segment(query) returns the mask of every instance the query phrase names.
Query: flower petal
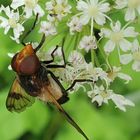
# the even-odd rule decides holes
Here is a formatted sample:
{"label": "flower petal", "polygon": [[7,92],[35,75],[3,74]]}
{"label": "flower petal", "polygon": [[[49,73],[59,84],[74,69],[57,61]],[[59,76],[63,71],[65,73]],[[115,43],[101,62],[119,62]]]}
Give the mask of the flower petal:
{"label": "flower petal", "polygon": [[115,47],[115,43],[110,40],[108,41],[107,42],[104,47],[105,52],[108,53],[109,53],[113,51]]}
{"label": "flower petal", "polygon": [[137,9],[139,16],[140,14],[140,6],[138,6]]}
{"label": "flower petal", "polygon": [[126,81],[125,84],[129,83],[130,79],[131,81],[132,79],[129,75],[122,73],[118,73],[118,77]]}
{"label": "flower petal", "polygon": [[83,25],[85,25],[89,22],[90,18],[87,14],[84,14],[80,16],[80,20]]}
{"label": "flower petal", "polygon": [[131,54],[123,54],[125,55],[121,55],[120,58],[120,62],[125,65],[131,62],[133,58]]}
{"label": "flower petal", "polygon": [[112,23],[110,24],[111,28],[114,32],[119,32],[121,29],[121,25],[120,21],[117,21],[114,26]]}
{"label": "flower petal", "polygon": [[13,9],[16,9],[21,6],[25,4],[24,0],[13,0],[11,6]]}
{"label": "flower petal", "polygon": [[92,102],[96,102],[95,101],[97,102],[99,106],[101,106],[103,102],[103,100],[102,96],[98,95],[96,95],[92,100]]}
{"label": "flower petal", "polygon": [[43,9],[42,9],[40,5],[37,4],[35,8],[34,9],[35,16],[38,12],[39,16],[40,17],[41,17],[45,14]]}
{"label": "flower petal", "polygon": [[99,14],[96,18],[95,16],[95,20],[97,24],[101,25],[105,24],[105,22],[106,20],[104,15],[103,14]]}
{"label": "flower petal", "polygon": [[9,20],[1,16],[0,17],[0,27],[3,27],[4,28],[8,26],[9,25],[8,21]]}
{"label": "flower petal", "polygon": [[111,36],[112,31],[110,29],[102,28],[101,31],[101,35],[102,35],[107,38],[110,38]]}
{"label": "flower petal", "polygon": [[123,31],[124,37],[135,37],[139,34],[136,32],[135,33],[135,28],[133,27],[128,27]]}
{"label": "flower petal", "polygon": [[116,105],[116,107],[123,111],[126,111],[125,105],[134,106],[135,106],[133,102],[125,98],[124,96],[116,94],[112,94],[111,98]]}
{"label": "flower petal", "polygon": [[32,9],[25,7],[24,12],[25,10],[26,15],[25,16],[26,18],[30,18],[32,15]]}
{"label": "flower petal", "polygon": [[79,2],[78,0],[77,7],[76,5],[77,10],[81,11],[88,10],[88,4],[85,2],[80,0]]}
{"label": "flower petal", "polygon": [[134,61],[134,63],[132,65],[132,69],[136,71],[136,72],[140,72],[140,61]]}
{"label": "flower petal", "polygon": [[117,9],[121,9],[126,7],[128,3],[128,1],[126,0],[116,0],[115,3],[118,4],[114,7]]}
{"label": "flower petal", "polygon": [[100,5],[99,8],[100,12],[103,12],[104,13],[109,11],[110,10],[109,3],[104,3]]}
{"label": "flower petal", "polygon": [[125,15],[125,19],[126,21],[133,20],[134,20],[136,16],[135,13],[135,9],[132,9],[128,8]]}
{"label": "flower petal", "polygon": [[5,26],[4,34],[7,34],[10,28],[9,24],[6,28]]}
{"label": "flower petal", "polygon": [[139,47],[139,43],[137,39],[135,39],[132,45],[132,49],[131,47],[132,52],[134,52],[139,51],[140,45]]}
{"label": "flower petal", "polygon": [[132,45],[128,40],[124,39],[122,39],[119,43],[119,45],[122,51],[126,52],[126,51],[130,50]]}
{"label": "flower petal", "polygon": [[90,4],[95,5],[99,4],[98,3],[98,0],[90,0]]}

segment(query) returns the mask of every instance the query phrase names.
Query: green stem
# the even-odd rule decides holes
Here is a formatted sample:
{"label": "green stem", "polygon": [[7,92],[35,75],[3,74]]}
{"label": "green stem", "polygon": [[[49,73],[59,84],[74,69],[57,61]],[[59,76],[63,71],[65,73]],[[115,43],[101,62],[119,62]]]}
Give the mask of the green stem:
{"label": "green stem", "polygon": [[112,68],[109,62],[108,57],[109,56],[106,56],[102,49],[99,47],[98,48],[101,53],[101,54],[103,57],[109,69],[112,71]]}
{"label": "green stem", "polygon": [[97,67],[100,67],[100,63],[96,54],[96,51],[94,51],[94,55],[95,63]]}
{"label": "green stem", "polygon": [[95,63],[94,59],[95,61],[94,54],[94,50],[91,50],[91,61],[94,67],[95,65],[95,64],[94,61]]}

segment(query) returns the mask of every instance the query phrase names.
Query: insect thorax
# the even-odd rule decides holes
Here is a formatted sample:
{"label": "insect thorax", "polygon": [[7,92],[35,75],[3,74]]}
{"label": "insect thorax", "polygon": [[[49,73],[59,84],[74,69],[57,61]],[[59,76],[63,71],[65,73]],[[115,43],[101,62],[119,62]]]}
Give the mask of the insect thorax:
{"label": "insect thorax", "polygon": [[25,89],[26,92],[32,96],[38,96],[40,94],[41,88],[49,82],[48,79],[47,74],[48,76],[48,73],[46,69],[42,66],[41,65],[39,69],[35,74],[27,76],[23,75],[18,75],[21,86]]}

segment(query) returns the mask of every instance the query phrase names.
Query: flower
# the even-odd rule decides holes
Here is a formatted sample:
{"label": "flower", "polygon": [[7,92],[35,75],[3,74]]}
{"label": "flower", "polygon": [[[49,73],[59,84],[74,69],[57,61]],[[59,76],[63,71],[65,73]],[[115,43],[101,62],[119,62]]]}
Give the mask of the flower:
{"label": "flower", "polygon": [[[73,82],[74,80],[79,79],[90,79],[91,77],[91,76],[86,69],[87,65],[88,65],[85,60],[81,53],[79,53],[79,52],[75,50],[76,51],[72,51],[69,56],[68,59],[68,63],[65,68],[66,69],[58,69],[60,70],[56,69],[58,70],[53,72],[55,72],[55,76],[56,74],[60,79],[61,81],[70,86]],[[88,82],[78,82],[74,87],[74,91],[78,89],[80,88],[78,87],[83,87],[83,84]]]}
{"label": "flower", "polygon": [[107,103],[108,105],[108,100],[110,100],[110,99],[115,103],[116,107],[123,111],[127,111],[126,110],[125,106],[127,105],[132,106],[134,106],[134,103],[131,101],[125,98],[124,97],[124,96],[117,94],[114,93],[113,90],[107,89],[105,89],[103,85],[98,86],[95,84],[91,91],[88,91],[88,95],[91,99],[92,97],[92,102],[95,102],[96,101],[100,107],[103,103]]}
{"label": "flower", "polygon": [[139,43],[137,39],[136,38],[132,44],[131,53],[122,55],[121,54],[121,58],[120,59],[122,64],[127,64],[133,60],[132,69],[138,72],[140,71],[140,47]]}
{"label": "flower", "polygon": [[41,22],[41,26],[39,32],[39,33],[43,33],[46,35],[44,36],[55,35],[57,32],[54,24],[50,22],[43,21]]}
{"label": "flower", "polygon": [[81,19],[75,16],[71,18],[73,19],[68,23],[67,24],[70,28],[70,33],[73,35],[75,31],[80,32],[82,30],[82,26],[83,26],[80,20]]}
{"label": "flower", "polygon": [[51,0],[50,2],[46,2],[46,9],[50,15],[51,15],[60,21],[61,21],[63,17],[64,17],[69,13],[70,13],[71,6],[68,4],[68,0]]}
{"label": "flower", "polygon": [[130,106],[135,106],[135,104],[131,101],[125,98],[124,96],[120,95],[114,93],[114,94],[111,95],[111,97],[112,101],[116,104],[116,108],[118,108],[123,111],[125,112],[126,110],[125,106],[127,105]]}
{"label": "flower", "polygon": [[4,11],[7,17],[7,18],[0,16],[0,27],[5,28],[4,33],[5,34],[7,34],[11,27],[13,30],[13,32],[14,36],[10,38],[12,38],[18,42],[20,41],[18,40],[20,36],[24,30],[24,26],[23,28],[22,24],[19,23],[20,18],[18,10],[17,12],[14,12],[12,9],[11,11],[9,6],[5,7],[2,6],[1,8],[3,9],[0,11]]}
{"label": "flower", "polygon": [[87,52],[92,49],[96,49],[97,47],[96,40],[94,36],[84,36],[81,40],[79,44],[79,49],[85,49],[86,53]]}
{"label": "flower", "polygon": [[121,50],[125,52],[131,49],[131,47],[132,43],[125,38],[134,37],[135,37],[139,34],[136,32],[135,33],[135,28],[133,27],[129,27],[123,26],[125,27],[121,28],[121,24],[120,21],[117,21],[113,27],[113,25],[111,22],[110,27],[111,25],[111,30],[109,29],[103,28],[101,29],[101,33],[104,37],[109,39],[106,43],[104,47],[105,52],[108,53],[112,52],[113,51],[115,47],[120,47]]}
{"label": "flower", "polygon": [[134,40],[133,44],[132,53],[133,61],[134,61],[132,66],[133,70],[137,71],[138,72],[139,71],[140,73],[140,45],[138,41],[139,40]]}
{"label": "flower", "polygon": [[92,102],[95,102],[96,101],[100,107],[102,104],[103,103],[108,103],[109,98],[110,100],[110,95],[108,89],[105,93],[105,90],[103,86],[104,85],[99,86],[99,87],[95,84],[91,91],[87,91],[89,92],[87,93],[90,98],[92,98]]}
{"label": "flower", "polygon": [[75,50],[71,52],[68,58],[68,60],[71,64],[72,62],[72,65],[76,65],[79,64],[77,65],[82,64],[86,63],[84,57],[83,59],[83,55],[77,51]]}
{"label": "flower", "polygon": [[120,77],[119,78],[126,81],[125,84],[129,83],[130,79],[131,80],[133,79],[128,75],[121,72],[119,71],[121,71],[121,67],[117,67],[113,66],[113,70],[112,71],[108,73],[108,77],[111,79],[112,83],[116,77]]}
{"label": "flower", "polygon": [[37,12],[41,18],[44,14],[44,11],[43,10],[38,3],[38,0],[13,0],[11,4],[11,6],[13,9],[17,9],[19,7],[24,5],[25,7],[24,6],[24,11],[26,15],[25,16],[26,18],[30,18],[33,14],[33,11],[36,16]]}
{"label": "flower", "polygon": [[115,2],[116,4],[115,8],[118,9],[127,8],[125,15],[125,20],[127,21],[134,20],[136,17],[137,12],[140,16],[140,0],[116,0]]}
{"label": "flower", "polygon": [[81,11],[81,13],[79,13],[82,24],[86,25],[86,23],[87,25],[90,19],[93,21],[94,19],[96,23],[100,25],[101,25],[105,24],[106,20],[105,22],[105,17],[108,17],[104,14],[110,10],[109,5],[109,3],[104,3],[104,1],[99,2],[98,0],[87,0],[87,2],[86,2],[82,0],[81,0],[77,2],[77,10]]}
{"label": "flower", "polygon": [[103,81],[101,82],[105,81],[106,85],[106,86],[110,85],[111,80],[108,76],[108,73],[103,70],[102,68],[98,67],[93,67],[93,65],[94,64],[90,63],[86,65],[86,70],[90,78],[93,82],[94,83],[96,83],[98,81]]}

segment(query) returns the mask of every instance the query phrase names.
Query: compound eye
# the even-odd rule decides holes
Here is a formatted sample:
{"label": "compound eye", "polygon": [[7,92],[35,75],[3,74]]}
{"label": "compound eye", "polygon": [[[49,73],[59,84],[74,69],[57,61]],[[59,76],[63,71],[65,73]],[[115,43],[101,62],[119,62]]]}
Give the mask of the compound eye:
{"label": "compound eye", "polygon": [[11,64],[12,69],[13,69],[16,73],[18,68],[16,60],[18,53],[16,53],[12,59]]}
{"label": "compound eye", "polygon": [[40,66],[40,63],[37,57],[35,56],[37,55],[32,55],[28,56],[22,60],[22,61],[19,66],[19,70],[21,74],[26,75],[31,75],[35,73],[36,73]]}

